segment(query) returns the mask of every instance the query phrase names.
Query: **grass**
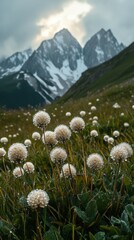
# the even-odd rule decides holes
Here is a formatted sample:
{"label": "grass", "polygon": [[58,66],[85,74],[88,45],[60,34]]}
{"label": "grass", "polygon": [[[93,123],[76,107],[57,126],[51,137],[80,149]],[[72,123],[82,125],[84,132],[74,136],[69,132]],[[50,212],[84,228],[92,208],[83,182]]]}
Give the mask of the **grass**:
{"label": "grass", "polygon": [[[28,148],[28,156],[27,160],[33,163],[35,167],[35,172],[30,174],[25,173],[21,178],[14,178],[12,171],[17,165],[10,162],[7,155],[0,160],[0,239],[39,240],[48,240],[59,239],[69,240],[86,239],[84,240],[118,239],[125,240],[134,239],[133,233],[134,225],[134,187],[133,183],[134,177],[134,155],[126,162],[119,164],[110,159],[110,152],[112,147],[122,142],[127,142],[134,148],[134,135],[133,131],[134,127],[134,123],[133,119],[134,113],[132,107],[134,100],[133,94],[134,86],[131,80],[96,92],[91,93],[85,97],[78,100],[70,100],[62,105],[58,102],[45,107],[51,118],[51,122],[46,130],[52,130],[60,124],[65,124],[69,127],[69,123],[73,117],[78,116],[81,110],[87,111],[84,119],[86,126],[82,132],[78,133],[72,133],[71,139],[64,143],[58,143],[58,146],[63,147],[67,152],[68,156],[66,162],[74,165],[77,171],[77,175],[73,178],[60,178],[59,174],[62,166],[52,163],[50,156],[51,148],[43,144],[41,140],[35,142],[31,137],[33,132],[37,131],[42,134],[41,130],[36,128],[32,123],[33,116],[39,109],[32,108],[28,109],[12,110],[0,109],[0,138],[4,137],[8,137],[8,144],[4,145],[1,143],[0,147],[4,147],[7,152],[10,145],[16,142],[24,143],[24,139],[31,139],[33,145]],[[29,207],[26,200],[27,196],[32,189],[41,189],[46,191],[50,198],[49,205],[43,209],[39,208],[34,210]],[[85,163],[90,153],[98,153],[102,155],[104,162],[104,167],[101,171],[92,172]],[[115,141],[113,145],[104,142],[103,138],[105,134],[112,136],[114,130],[119,130],[120,136]],[[94,129],[97,130],[99,136],[95,138],[90,137],[90,131]],[[93,127],[92,120],[93,116],[98,116],[98,121],[99,125]],[[97,111],[91,113],[89,102],[96,106]],[[121,105],[121,109],[115,109],[111,106],[116,102]],[[129,128],[124,128],[124,122],[129,122]],[[65,113],[70,111],[72,115],[66,118]],[[124,111],[124,116],[119,115]],[[99,101],[95,100],[99,97]],[[23,162],[19,165],[23,166]]]}

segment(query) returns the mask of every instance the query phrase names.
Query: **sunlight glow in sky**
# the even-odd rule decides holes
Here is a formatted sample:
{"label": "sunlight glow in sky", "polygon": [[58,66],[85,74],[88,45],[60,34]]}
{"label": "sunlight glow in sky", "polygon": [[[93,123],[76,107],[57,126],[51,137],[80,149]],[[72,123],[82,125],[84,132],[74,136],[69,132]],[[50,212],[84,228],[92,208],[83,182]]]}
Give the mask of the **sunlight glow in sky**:
{"label": "sunlight glow in sky", "polygon": [[91,11],[92,7],[92,6],[87,3],[81,3],[77,1],[75,1],[68,5],[65,5],[62,11],[59,12],[49,16],[48,18],[42,18],[37,24],[40,28],[40,33],[39,33],[34,41],[34,45],[36,46],[40,45],[38,44],[45,39],[49,39],[53,37],[54,33],[55,33],[64,28],[66,28],[71,32],[74,34],[74,35],[78,40],[81,43],[86,33],[83,26],[82,27],[82,22],[81,20]]}

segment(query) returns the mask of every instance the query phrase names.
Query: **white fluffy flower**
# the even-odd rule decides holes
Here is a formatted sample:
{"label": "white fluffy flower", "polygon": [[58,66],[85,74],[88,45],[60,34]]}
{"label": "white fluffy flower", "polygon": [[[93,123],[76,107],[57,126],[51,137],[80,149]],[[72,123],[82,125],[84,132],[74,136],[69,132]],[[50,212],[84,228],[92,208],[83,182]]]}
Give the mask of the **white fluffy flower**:
{"label": "white fluffy flower", "polygon": [[46,191],[38,189],[32,191],[28,194],[27,198],[27,202],[30,207],[34,209],[39,208],[37,207],[44,208],[48,205],[49,201],[49,197],[47,193],[46,192]]}
{"label": "white fluffy flower", "polygon": [[102,169],[104,164],[103,159],[101,155],[96,153],[92,153],[94,154],[90,154],[88,157],[87,161],[87,165],[92,171],[93,169],[93,171]]}
{"label": "white fluffy flower", "polygon": [[0,157],[2,157],[6,155],[6,152],[4,148],[0,148]]}
{"label": "white fluffy flower", "polygon": [[98,109],[94,106],[92,106],[91,109],[91,111],[96,111]]}
{"label": "white fluffy flower", "polygon": [[83,130],[85,128],[85,124],[84,120],[80,117],[75,117],[71,120],[70,125],[70,129],[71,127],[72,131],[77,132]]}
{"label": "white fluffy flower", "polygon": [[57,144],[56,136],[55,132],[51,131],[47,131],[42,135],[42,139],[43,143],[49,146],[52,146]]}
{"label": "white fluffy flower", "polygon": [[66,114],[64,114],[68,117],[71,116],[71,112],[66,112]]}
{"label": "white fluffy flower", "polygon": [[58,126],[57,126],[54,131],[55,132],[57,141],[62,141],[63,142],[69,139],[70,139],[71,135],[71,132],[68,126],[62,124]]}
{"label": "white fluffy flower", "polygon": [[98,122],[98,118],[99,117],[95,116],[94,115],[93,120],[97,120]]}
{"label": "white fluffy flower", "polygon": [[50,118],[49,114],[48,113],[43,111],[40,111],[36,113],[33,118],[33,124],[38,127],[40,128],[44,128],[49,124],[51,119]]}
{"label": "white fluffy flower", "polygon": [[125,114],[123,112],[119,115],[123,117]]}
{"label": "white fluffy flower", "polygon": [[59,147],[57,147],[53,149],[50,153],[50,157],[53,163],[54,162],[55,163],[56,162],[60,162],[65,161],[67,157],[67,153],[66,152],[63,148]]}
{"label": "white fluffy flower", "polygon": [[108,142],[109,136],[108,135],[104,135],[104,138],[103,138],[105,142]]}
{"label": "white fluffy flower", "polygon": [[25,145],[21,143],[15,143],[11,145],[8,151],[8,157],[11,162],[15,162],[25,160],[27,158],[28,154],[27,150]]}
{"label": "white fluffy flower", "polygon": [[71,177],[75,177],[76,175],[76,168],[71,164],[67,164],[69,163],[65,164],[64,164],[61,171],[60,177],[65,177],[66,178]]}
{"label": "white fluffy flower", "polygon": [[30,139],[26,139],[24,142],[24,144],[28,147],[32,146],[30,145],[32,144]]}
{"label": "white fluffy flower", "polygon": [[86,113],[85,111],[80,111],[80,116],[83,117],[87,114]]}
{"label": "white fluffy flower", "polygon": [[98,121],[97,120],[93,120],[92,123],[93,126],[97,126],[98,125]]}
{"label": "white fluffy flower", "polygon": [[116,102],[113,106],[113,108],[118,109],[120,108],[120,105],[117,103]]}
{"label": "white fluffy flower", "polygon": [[124,127],[129,127],[129,123],[125,122],[124,125]]}
{"label": "white fluffy flower", "polygon": [[6,144],[8,143],[8,138],[4,137],[2,137],[0,141],[1,143]]}
{"label": "white fluffy flower", "polygon": [[16,167],[13,171],[14,178],[15,177],[17,178],[23,176],[24,174],[24,170],[20,167]]}
{"label": "white fluffy flower", "polygon": [[132,105],[132,109],[134,109],[134,105]]}
{"label": "white fluffy flower", "polygon": [[98,132],[96,130],[92,130],[90,133],[90,136],[93,137],[97,137],[98,136]]}
{"label": "white fluffy flower", "polygon": [[35,169],[34,165],[32,165],[34,164],[30,162],[26,162],[23,166],[23,169],[28,173],[33,173]]}
{"label": "white fluffy flower", "polygon": [[108,139],[108,143],[112,145],[114,142],[114,138],[110,137]]}
{"label": "white fluffy flower", "polygon": [[118,162],[123,161],[127,159],[127,153],[126,149],[119,144],[119,145],[116,146],[112,148],[111,152],[110,153],[111,158],[114,160]]}
{"label": "white fluffy flower", "polygon": [[41,136],[39,132],[35,132],[32,134],[32,138],[35,140],[40,140]]}
{"label": "white fluffy flower", "polygon": [[117,138],[119,135],[120,137],[120,135],[119,131],[115,130],[113,133],[113,136]]}
{"label": "white fluffy flower", "polygon": [[130,144],[129,144],[125,142],[121,143],[119,145],[124,148],[125,148],[125,149],[127,152],[127,158],[131,157],[133,154],[133,150]]}

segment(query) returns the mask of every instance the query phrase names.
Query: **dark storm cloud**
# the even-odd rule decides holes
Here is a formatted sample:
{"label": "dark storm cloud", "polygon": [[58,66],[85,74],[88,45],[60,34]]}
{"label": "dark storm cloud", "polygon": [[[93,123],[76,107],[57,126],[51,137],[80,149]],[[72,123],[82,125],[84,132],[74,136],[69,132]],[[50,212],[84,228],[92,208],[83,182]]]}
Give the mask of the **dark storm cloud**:
{"label": "dark storm cloud", "polygon": [[[39,31],[39,26],[38,28],[36,24],[40,19],[41,18],[47,16],[56,12],[62,10],[62,5],[63,5],[65,1],[63,0],[8,0],[0,0],[0,55],[10,54],[15,51],[29,47],[31,43]],[[72,0],[67,0],[68,3]]]}
{"label": "dark storm cloud", "polygon": [[106,30],[110,28],[118,39],[120,41],[127,45],[134,41],[134,24],[133,26],[134,20],[134,13],[133,15],[134,7],[134,0],[91,0],[89,1],[88,1],[93,7],[92,11],[83,20],[83,25],[85,26],[87,34],[85,38],[85,41],[89,39],[92,35],[102,28],[105,28]]}
{"label": "dark storm cloud", "polygon": [[134,29],[133,25],[134,21],[134,16],[133,12],[134,8],[134,0],[0,0],[0,56],[12,54],[14,52],[23,50],[31,46],[33,41],[40,32],[40,28],[36,23],[42,18],[47,18],[51,15],[61,12],[65,4],[75,1],[82,2],[86,2],[92,5],[93,9],[82,19],[82,25],[84,30],[86,30],[86,34],[83,42],[87,41],[92,35],[102,28],[108,29],[110,28],[118,39],[127,45],[131,43],[134,39]]}

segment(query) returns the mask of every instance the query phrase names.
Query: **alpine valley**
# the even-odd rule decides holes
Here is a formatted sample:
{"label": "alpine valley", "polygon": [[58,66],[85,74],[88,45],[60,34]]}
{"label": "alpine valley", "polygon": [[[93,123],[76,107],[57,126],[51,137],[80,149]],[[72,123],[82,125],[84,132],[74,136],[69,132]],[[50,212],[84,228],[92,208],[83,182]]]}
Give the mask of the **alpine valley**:
{"label": "alpine valley", "polygon": [[50,103],[57,98],[63,95],[81,76],[83,72],[90,68],[92,68],[112,58],[123,50],[126,47],[121,43],[120,45],[111,31],[102,29],[89,39],[83,48],[67,29],[63,29],[55,34],[52,39],[43,41],[39,47],[33,53],[31,49],[29,49],[23,52],[18,52],[7,58],[0,61],[0,105],[5,106],[10,108],[25,107],[29,104],[33,105]]}

